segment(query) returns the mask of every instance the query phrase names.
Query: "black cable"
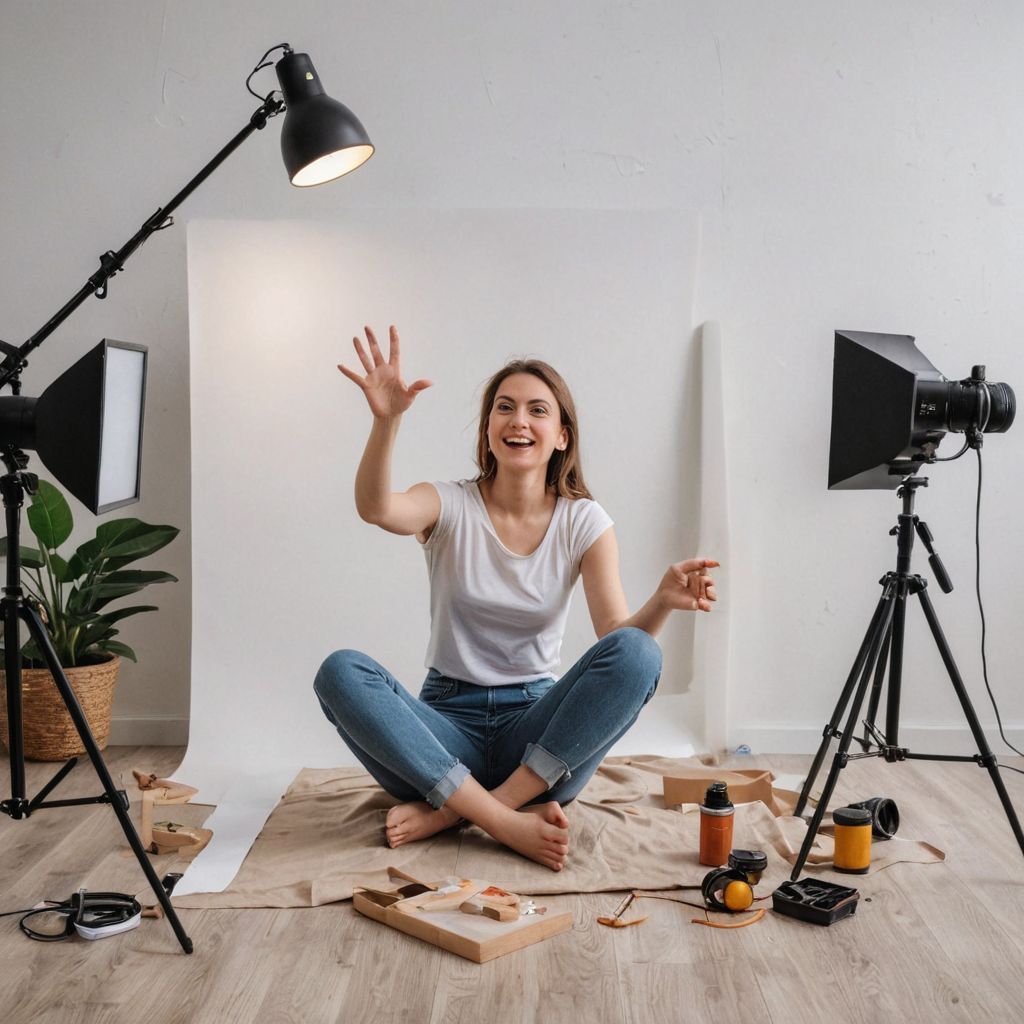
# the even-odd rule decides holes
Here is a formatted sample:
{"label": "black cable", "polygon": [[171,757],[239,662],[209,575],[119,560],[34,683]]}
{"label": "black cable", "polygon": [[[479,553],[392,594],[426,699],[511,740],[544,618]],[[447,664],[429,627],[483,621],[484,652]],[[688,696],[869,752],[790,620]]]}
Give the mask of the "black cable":
{"label": "black cable", "polygon": [[[141,913],[141,904],[130,895],[110,892],[87,893],[84,888],[65,901],[44,900],[42,906],[22,910],[0,913],[0,917],[23,914],[18,926],[29,939],[48,942],[64,940],[76,932],[76,925],[97,929],[119,925]],[[65,919],[61,930],[52,932],[37,932],[26,923],[31,919],[43,914],[55,914]]]}
{"label": "black cable", "polygon": [[[976,507],[976,528],[975,533],[976,555],[976,594],[982,626],[981,649],[984,682],[995,714],[1000,735],[1005,745],[1020,756],[1024,754],[1010,743],[1005,735],[998,707],[988,679],[986,648],[986,622],[980,588],[980,517],[983,471],[981,450],[979,446],[976,450],[978,465],[978,477]],[[1007,768],[1024,774],[1022,770],[1006,765],[999,765],[999,767]]]}
{"label": "black cable", "polygon": [[53,906],[58,906],[60,901],[42,901],[51,905],[44,908],[35,907],[19,910],[0,913],[0,917],[12,916],[19,914],[27,914],[46,909],[52,909]]}
{"label": "black cable", "polygon": [[969,442],[965,442],[963,446],[954,456],[942,457],[932,456],[931,458],[926,460],[929,464],[941,462],[953,461],[961,457],[967,450],[969,446]]}
{"label": "black cable", "polygon": [[284,49],[287,54],[293,52],[289,44],[278,44],[269,49],[260,59],[256,66],[246,79],[246,87],[251,94],[261,100],[267,99],[256,92],[251,87],[250,82],[253,76],[259,71],[268,66],[273,66],[275,62],[266,60],[270,53],[278,49]]}

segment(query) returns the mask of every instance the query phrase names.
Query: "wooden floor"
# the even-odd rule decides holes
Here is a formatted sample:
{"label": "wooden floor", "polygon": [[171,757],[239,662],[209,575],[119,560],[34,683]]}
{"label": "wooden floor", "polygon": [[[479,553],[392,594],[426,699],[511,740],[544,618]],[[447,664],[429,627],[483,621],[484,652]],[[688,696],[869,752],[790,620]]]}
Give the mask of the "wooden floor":
{"label": "wooden floor", "polygon": [[[636,927],[613,931],[595,922],[619,902],[615,893],[546,898],[549,907],[573,909],[575,929],[547,942],[479,966],[359,917],[348,902],[316,909],[179,912],[196,948],[192,956],[183,955],[167,922],[147,920],[136,931],[97,942],[76,939],[47,944],[30,941],[19,932],[16,917],[0,918],[0,1019],[7,1024],[94,1022],[286,1022],[516,1023],[521,1022],[738,1022],[742,1023],[1024,1021],[1024,863],[987,773],[974,765],[910,762],[890,766],[872,759],[853,763],[842,774],[837,796],[848,801],[882,794],[896,800],[902,816],[901,834],[928,840],[948,854],[943,865],[899,865],[855,880],[863,898],[855,916],[826,929],[769,914],[759,924],[735,932],[693,926],[691,909],[657,899],[635,903],[650,919]],[[108,807],[46,809],[21,822],[0,816],[0,912],[28,907],[41,898],[66,898],[79,888],[142,893],[145,882]],[[110,748],[106,757],[116,778],[134,764],[164,774],[176,766],[184,751],[172,748]],[[86,762],[59,788],[60,796],[90,795],[100,791]],[[742,764],[798,772],[808,757],[744,757]],[[1024,775],[1003,773],[1016,806],[1024,812]],[[29,764],[29,796],[53,773],[53,766]],[[766,878],[757,889],[765,895],[783,878]],[[11,795],[5,762],[1,796]],[[158,858],[157,873],[168,871],[166,858]]]}

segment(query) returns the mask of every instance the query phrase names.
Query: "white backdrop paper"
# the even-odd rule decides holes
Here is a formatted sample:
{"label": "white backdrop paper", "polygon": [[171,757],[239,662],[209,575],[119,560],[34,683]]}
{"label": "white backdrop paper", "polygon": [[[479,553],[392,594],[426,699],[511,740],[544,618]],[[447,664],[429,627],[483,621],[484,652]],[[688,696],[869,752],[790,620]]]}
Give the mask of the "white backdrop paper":
{"label": "white backdrop paper", "polygon": [[[415,693],[423,679],[430,611],[424,558],[418,543],[362,523],[354,509],[353,484],[372,420],[363,396],[335,367],[340,362],[360,370],[351,339],[366,323],[375,327],[387,358],[387,324],[400,327],[403,378],[435,381],[404,417],[392,465],[392,488],[405,489],[417,481],[469,477],[483,383],[508,359],[527,354],[547,359],[566,377],[577,403],[587,484],[616,521],[626,593],[634,611],[650,596],[669,563],[693,554],[697,538],[699,425],[691,320],[697,242],[696,219],[679,213],[610,211],[434,212],[399,210],[350,212],[341,223],[192,222],[189,226],[193,548],[192,700],[189,751],[176,776],[200,788],[199,801],[222,802],[231,783],[251,775],[263,796],[249,800],[250,814],[224,817],[236,849],[257,834],[278,795],[300,768],[357,763],[324,717],[311,689],[324,656],[344,646],[363,650],[385,665]],[[686,753],[695,702],[689,693],[694,625],[691,618],[675,614],[660,637],[666,660],[660,695],[644,710],[662,753]],[[563,673],[596,641],[579,586],[561,655]],[[181,885],[200,892],[201,864],[218,857],[216,838]],[[637,732],[622,743],[647,751]]]}

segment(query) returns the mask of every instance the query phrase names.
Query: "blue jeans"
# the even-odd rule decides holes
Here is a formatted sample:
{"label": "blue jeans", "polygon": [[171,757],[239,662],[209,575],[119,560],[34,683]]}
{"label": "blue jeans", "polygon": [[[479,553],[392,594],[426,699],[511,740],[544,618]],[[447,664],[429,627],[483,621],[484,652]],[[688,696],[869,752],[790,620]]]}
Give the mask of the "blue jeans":
{"label": "blue jeans", "polygon": [[557,683],[553,678],[499,686],[482,686],[429,671],[418,698],[412,696],[384,667],[360,651],[340,650],[327,657],[316,675],[314,690],[325,713],[352,752],[382,787],[399,800],[424,800],[439,809],[470,774],[488,790],[502,783],[523,763],[532,769],[550,788],[536,800],[572,801],[582,789],[613,744],[628,730],[656,690],[663,659],[657,642],[643,630],[627,626],[603,636]]}

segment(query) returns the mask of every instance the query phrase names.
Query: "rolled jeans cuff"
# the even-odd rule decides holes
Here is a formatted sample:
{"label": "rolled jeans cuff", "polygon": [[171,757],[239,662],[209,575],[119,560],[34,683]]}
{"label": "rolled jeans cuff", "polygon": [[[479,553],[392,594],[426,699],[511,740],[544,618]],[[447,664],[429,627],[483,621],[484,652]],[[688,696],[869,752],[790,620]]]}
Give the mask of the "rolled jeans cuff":
{"label": "rolled jeans cuff", "polygon": [[426,794],[425,799],[435,810],[440,809],[471,773],[467,767],[457,760],[456,762],[434,788]]}
{"label": "rolled jeans cuff", "polygon": [[571,773],[565,763],[537,744],[528,743],[521,763],[527,766],[546,782],[549,789],[559,782],[571,778]]}

